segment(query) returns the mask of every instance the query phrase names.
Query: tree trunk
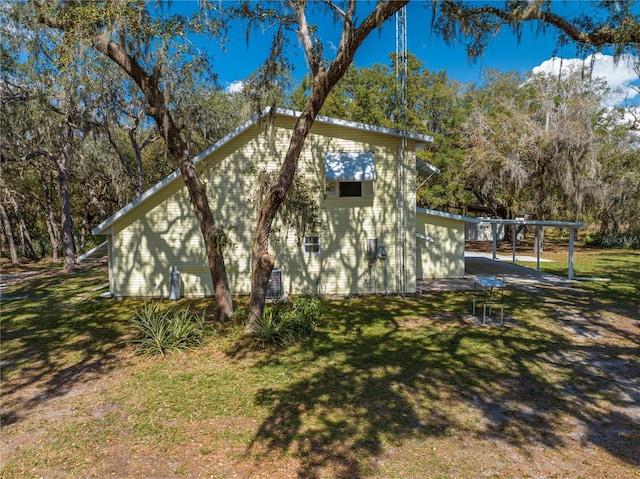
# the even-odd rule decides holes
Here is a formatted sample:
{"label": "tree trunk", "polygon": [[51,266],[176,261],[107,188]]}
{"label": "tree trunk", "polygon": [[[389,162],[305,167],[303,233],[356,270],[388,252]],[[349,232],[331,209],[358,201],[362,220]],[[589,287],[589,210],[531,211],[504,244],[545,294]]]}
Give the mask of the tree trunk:
{"label": "tree trunk", "polygon": [[94,205],[98,212],[101,220],[105,220],[108,216],[108,215],[97,195],[94,188],[90,184],[88,187],[88,191],[90,202]]}
{"label": "tree trunk", "polygon": [[84,211],[80,237],[79,240],[79,247],[78,252],[86,252],[86,235],[89,228],[89,222],[90,214],[89,207],[88,203],[85,207]]}
{"label": "tree trunk", "polygon": [[323,96],[317,94],[317,101],[319,105],[310,101],[304,111],[295,123],[291,141],[276,183],[271,187],[267,196],[260,206],[258,214],[258,220],[252,246],[252,276],[249,306],[249,321],[247,327],[247,332],[254,335],[262,319],[269,279],[274,266],[274,260],[268,251],[271,228],[274,218],[288,191],[293,181],[304,142],[326,97],[326,92]]}
{"label": "tree trunk", "polygon": [[0,202],[0,217],[4,231],[5,236],[9,249],[12,265],[20,265],[19,258],[17,248],[14,239],[12,231],[10,222],[6,211]]}
{"label": "tree trunk", "polygon": [[324,59],[319,55],[320,50],[314,43],[313,36],[306,20],[305,11],[306,1],[300,1],[295,4],[299,35],[307,54],[313,77],[310,97],[305,108],[295,123],[289,146],[277,178],[260,206],[252,247],[252,276],[249,306],[249,322],[246,329],[249,334],[255,334],[262,320],[269,278],[275,262],[268,250],[270,233],[274,218],[293,182],[297,168],[300,154],[312,126],[330,91],[344,75],[352,61],[356,51],[371,31],[380,25],[405,5],[408,1],[380,2],[372,13],[366,17],[358,27],[354,29],[355,0],[349,3],[344,16],[343,30],[338,51],[334,60],[326,68]]}
{"label": "tree trunk", "polygon": [[542,253],[543,251],[544,232],[544,228],[541,226],[537,226],[536,229],[535,239],[533,249],[533,253],[537,255],[538,253]]}
{"label": "tree trunk", "polygon": [[206,186],[201,182],[194,165],[190,159],[184,142],[168,111],[164,111],[154,118],[165,135],[165,139],[168,149],[178,164],[190,197],[203,237],[215,294],[219,319],[229,319],[233,313],[233,303],[229,287],[223,253],[223,248],[225,244],[225,233],[217,227],[212,214],[206,193]]}
{"label": "tree trunk", "polygon": [[138,131],[140,120],[140,116],[135,118],[134,126],[128,132],[131,145],[133,147],[136,159],[138,176],[135,188],[137,196],[139,196],[144,192],[145,176],[142,154],[142,148],[148,144],[152,143],[154,140],[149,139],[149,142],[144,141],[142,146],[138,144],[136,136]]}
{"label": "tree trunk", "polygon": [[[493,203],[497,203],[494,209],[495,213],[498,218],[511,219],[513,215],[510,210],[506,205],[497,202],[497,200],[491,195]],[[513,239],[514,229],[512,225],[505,224],[503,227],[504,234],[503,241],[511,242]]]}
{"label": "tree trunk", "polygon": [[144,94],[148,105],[146,113],[156,120],[159,130],[165,141],[166,147],[177,163],[190,197],[203,237],[216,299],[218,316],[222,319],[229,319],[233,313],[233,304],[227,277],[223,253],[225,234],[217,227],[209,205],[205,186],[200,180],[195,167],[189,157],[187,146],[169,111],[169,102],[159,84],[161,71],[158,64],[153,75],[149,75],[133,57],[127,54],[122,44],[114,42],[106,31],[93,38],[94,48],[109,58],[132,78]]}
{"label": "tree trunk", "polygon": [[67,136],[61,153],[56,157],[55,162],[57,168],[59,189],[62,208],[62,230],[63,260],[64,258],[63,270],[70,270],[74,269],[76,265],[75,258],[75,249],[73,227],[73,220],[71,210],[71,200],[69,190],[68,178],[66,173],[68,157],[70,153],[71,146],[70,142],[72,133],[71,126],[68,126]]}
{"label": "tree trunk", "polygon": [[20,208],[14,195],[5,184],[4,189],[7,198],[13,207],[21,234],[22,252],[24,256],[28,255],[34,261],[38,259],[29,231],[23,217],[22,216]]}
{"label": "tree trunk", "polygon": [[41,184],[43,188],[43,192],[45,197],[45,204],[46,214],[45,221],[52,249],[52,262],[57,263],[59,259],[58,255],[60,244],[60,232],[57,224],[50,191],[46,180],[44,171],[39,169]]}

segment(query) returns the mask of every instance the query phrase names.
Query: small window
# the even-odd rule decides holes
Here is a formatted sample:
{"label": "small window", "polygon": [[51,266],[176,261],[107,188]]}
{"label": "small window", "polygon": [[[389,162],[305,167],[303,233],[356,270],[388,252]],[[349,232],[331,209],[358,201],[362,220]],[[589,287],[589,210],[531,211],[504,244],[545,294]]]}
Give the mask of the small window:
{"label": "small window", "polygon": [[362,182],[339,182],[339,197],[362,197]]}
{"label": "small window", "polygon": [[304,252],[311,254],[316,254],[320,253],[320,236],[304,236]]}
{"label": "small window", "polygon": [[362,151],[360,152],[329,152],[325,154],[325,167],[327,186],[327,198],[356,198],[371,197],[374,195],[373,184],[376,178],[373,153],[369,151]]}
{"label": "small window", "polygon": [[327,198],[346,198],[350,197],[354,198],[361,197],[370,197],[374,196],[373,185],[374,181],[327,181]]}

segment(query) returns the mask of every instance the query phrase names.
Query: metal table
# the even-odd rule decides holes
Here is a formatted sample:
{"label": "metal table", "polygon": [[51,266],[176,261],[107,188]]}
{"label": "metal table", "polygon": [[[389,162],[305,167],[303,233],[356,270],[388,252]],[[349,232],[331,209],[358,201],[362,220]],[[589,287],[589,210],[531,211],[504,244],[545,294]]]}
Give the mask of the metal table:
{"label": "metal table", "polygon": [[475,315],[476,305],[476,293],[481,287],[483,294],[483,312],[482,321],[485,325],[487,309],[487,304],[489,308],[489,315],[491,315],[493,303],[493,288],[499,288],[501,293],[500,300],[501,313],[500,318],[501,324],[504,324],[504,290],[506,286],[506,282],[502,279],[490,276],[475,276],[474,279],[473,314]]}

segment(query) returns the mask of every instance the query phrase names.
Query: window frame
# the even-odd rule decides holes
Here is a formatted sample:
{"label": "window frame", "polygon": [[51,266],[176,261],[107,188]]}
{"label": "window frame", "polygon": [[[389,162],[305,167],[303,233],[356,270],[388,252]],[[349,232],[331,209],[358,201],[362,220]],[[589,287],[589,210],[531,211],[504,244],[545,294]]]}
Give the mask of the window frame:
{"label": "window frame", "polygon": [[321,245],[321,240],[319,235],[305,235],[303,238],[303,242],[302,244],[304,253],[313,255],[320,254],[322,250]]}

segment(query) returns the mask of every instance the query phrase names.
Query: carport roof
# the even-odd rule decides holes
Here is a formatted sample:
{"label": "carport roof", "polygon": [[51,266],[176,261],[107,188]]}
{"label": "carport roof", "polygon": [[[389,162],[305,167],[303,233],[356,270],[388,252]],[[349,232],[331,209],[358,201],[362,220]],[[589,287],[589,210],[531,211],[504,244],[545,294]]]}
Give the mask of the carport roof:
{"label": "carport roof", "polygon": [[441,211],[416,207],[416,213],[427,214],[432,216],[436,216],[445,218],[455,220],[472,223],[478,223],[481,221],[477,218],[469,217]]}
{"label": "carport roof", "polygon": [[585,227],[585,223],[579,222],[557,221],[536,220],[518,219],[485,218],[475,218],[476,222],[481,223],[500,224],[523,225],[555,227],[568,227],[581,229]]}
{"label": "carport roof", "polygon": [[79,263],[85,260],[90,259],[98,259],[108,254],[108,242],[104,241],[89,251],[82,255],[77,258],[77,262]]}

